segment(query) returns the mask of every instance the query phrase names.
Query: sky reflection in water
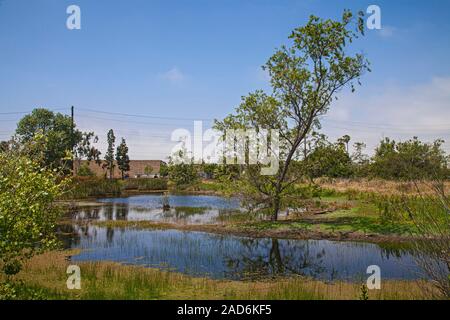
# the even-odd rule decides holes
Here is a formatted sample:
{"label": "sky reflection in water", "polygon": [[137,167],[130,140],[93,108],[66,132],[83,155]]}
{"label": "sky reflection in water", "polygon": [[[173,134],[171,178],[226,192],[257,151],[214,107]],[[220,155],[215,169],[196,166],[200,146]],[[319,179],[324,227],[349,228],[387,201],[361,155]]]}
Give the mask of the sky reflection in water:
{"label": "sky reflection in water", "polygon": [[168,269],[196,276],[208,276],[214,278],[241,279],[252,279],[278,275],[303,275],[326,280],[342,279],[359,281],[367,278],[366,271],[367,267],[374,264],[380,266],[383,279],[413,279],[419,277],[419,270],[410,254],[402,250],[386,250],[375,244],[351,242],[336,242],[324,240],[289,240],[264,238],[256,239],[224,235],[217,235],[199,232],[189,232],[173,230],[137,230],[89,226],[75,227],[74,232],[78,236],[67,242],[67,247],[85,249],[80,254],[72,257],[73,261],[104,260]]}

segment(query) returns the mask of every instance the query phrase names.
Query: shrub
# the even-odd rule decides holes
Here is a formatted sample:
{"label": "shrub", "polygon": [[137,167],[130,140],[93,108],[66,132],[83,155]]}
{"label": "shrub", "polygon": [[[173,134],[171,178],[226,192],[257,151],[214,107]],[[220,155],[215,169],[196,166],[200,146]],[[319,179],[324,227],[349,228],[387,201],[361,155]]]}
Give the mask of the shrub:
{"label": "shrub", "polygon": [[161,178],[140,178],[136,179],[128,179],[124,181],[124,189],[127,190],[131,190],[135,189],[140,190],[166,190],[167,188],[167,179]]}
{"label": "shrub", "polygon": [[91,169],[90,169],[88,165],[84,164],[79,168],[79,169],[77,173],[78,176],[87,177],[91,177],[95,176],[95,175]]}
{"label": "shrub", "polygon": [[5,274],[9,276],[19,272],[24,260],[47,249],[54,248],[57,243],[54,231],[55,224],[61,212],[59,207],[55,205],[55,200],[62,195],[67,181],[61,179],[56,171],[47,169],[40,166],[38,161],[16,151],[0,153],[0,266]]}
{"label": "shrub", "polygon": [[122,181],[117,179],[108,179],[93,177],[77,177],[72,180],[71,188],[64,197],[72,199],[91,197],[108,196],[112,195],[116,196],[121,194],[123,188]]}
{"label": "shrub", "polygon": [[424,272],[432,281],[435,287],[439,290],[443,297],[450,298],[450,197],[445,194],[443,184],[436,181],[431,187],[434,192],[434,195],[425,195],[421,194],[415,201],[405,201],[403,205],[410,218],[413,222],[416,228],[419,239],[414,242],[415,246],[415,257],[418,263],[422,268]]}
{"label": "shrub", "polygon": [[437,140],[432,143],[425,143],[414,137],[413,139],[403,142],[396,142],[387,138],[381,141],[375,152],[371,166],[372,175],[383,178],[390,179],[406,179],[404,180],[427,178],[448,178],[447,159],[442,148],[443,140]]}

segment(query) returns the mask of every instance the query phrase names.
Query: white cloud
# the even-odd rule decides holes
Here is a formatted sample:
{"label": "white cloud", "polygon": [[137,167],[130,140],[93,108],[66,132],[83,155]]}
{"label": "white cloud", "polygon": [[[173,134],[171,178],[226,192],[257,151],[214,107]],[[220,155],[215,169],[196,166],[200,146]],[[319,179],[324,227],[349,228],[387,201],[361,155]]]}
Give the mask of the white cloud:
{"label": "white cloud", "polygon": [[368,149],[373,149],[382,137],[388,136],[398,140],[405,140],[415,136],[427,141],[431,141],[438,138],[446,139],[445,150],[450,151],[450,77],[436,77],[427,83],[411,86],[402,86],[390,84],[376,90],[376,92],[368,93],[359,92],[343,94],[341,98],[333,104],[329,113],[323,120],[323,130],[333,139],[345,134],[349,134],[353,137],[352,141],[363,141],[368,143]]}
{"label": "white cloud", "polygon": [[174,66],[168,71],[160,75],[161,77],[161,78],[173,83],[178,83],[182,81],[186,78],[185,74],[182,73],[178,68]]}
{"label": "white cloud", "polygon": [[392,37],[397,30],[395,27],[391,26],[386,26],[382,25],[380,30],[378,30],[378,33],[381,37],[386,38]]}

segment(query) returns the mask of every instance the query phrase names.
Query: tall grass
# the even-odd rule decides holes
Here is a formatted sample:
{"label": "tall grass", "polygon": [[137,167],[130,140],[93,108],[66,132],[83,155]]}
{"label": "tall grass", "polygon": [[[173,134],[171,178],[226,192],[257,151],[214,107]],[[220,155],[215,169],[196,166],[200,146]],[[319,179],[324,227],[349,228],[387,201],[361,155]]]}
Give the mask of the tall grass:
{"label": "tall grass", "polygon": [[413,202],[409,201],[405,202],[404,207],[416,227],[419,238],[415,243],[416,258],[426,275],[433,280],[433,283],[443,296],[450,299],[450,197],[446,195],[444,185],[438,181],[429,186],[433,191],[435,195],[421,194],[418,201]]}
{"label": "tall grass", "polygon": [[[154,269],[135,266],[126,266],[111,262],[80,263],[81,273],[81,290],[67,290],[66,285],[67,276],[66,271],[67,265],[74,264],[65,259],[66,252],[51,252],[44,255],[38,256],[29,261],[23,271],[17,275],[16,281],[20,280],[29,288],[39,290],[40,294],[49,299],[286,299],[291,300],[304,299],[358,299],[360,295],[360,283],[338,282],[328,283],[297,277],[247,282],[241,281],[214,280],[206,278],[197,278],[175,273]],[[428,283],[416,281],[383,281],[382,290],[369,290],[368,295],[369,299],[418,299],[427,298],[421,291],[421,286],[426,286],[432,288]],[[28,298],[23,296],[17,298]]]}
{"label": "tall grass", "polygon": [[153,191],[160,190],[167,190],[167,179],[161,178],[139,178],[137,179],[127,179],[123,181],[123,186],[124,190],[135,190],[144,191],[149,190]]}
{"label": "tall grass", "polygon": [[93,177],[77,177],[72,180],[72,183],[68,191],[63,198],[68,199],[78,199],[91,197],[112,196],[117,196],[121,194],[123,189],[122,182],[116,179],[109,179]]}
{"label": "tall grass", "polygon": [[167,180],[162,178],[150,178],[128,179],[123,180],[117,179],[108,179],[96,177],[76,177],[72,179],[72,183],[68,191],[63,198],[68,199],[79,199],[92,197],[115,196],[119,196],[123,194],[127,191],[135,190],[140,191],[146,191],[167,190]]}

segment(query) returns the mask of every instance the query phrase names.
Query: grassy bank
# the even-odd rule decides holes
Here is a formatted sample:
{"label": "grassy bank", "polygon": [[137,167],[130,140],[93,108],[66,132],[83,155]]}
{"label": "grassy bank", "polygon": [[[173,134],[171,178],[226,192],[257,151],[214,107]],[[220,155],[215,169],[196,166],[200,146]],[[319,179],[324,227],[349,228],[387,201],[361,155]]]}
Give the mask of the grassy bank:
{"label": "grassy bank", "polygon": [[[81,290],[67,290],[66,285],[67,276],[66,269],[70,263],[65,257],[71,252],[54,251],[33,258],[16,277],[15,281],[23,280],[23,285],[22,292],[38,292],[40,298],[55,299],[297,299],[359,299],[361,295],[361,284],[342,282],[327,283],[297,277],[293,278],[283,278],[274,280],[246,282],[238,281],[214,280],[206,278],[197,278],[161,270],[134,266],[126,266],[115,263],[106,262],[96,263],[79,263],[81,270]],[[422,299],[431,298],[425,291],[433,289],[429,284],[421,281],[382,281],[382,290],[369,290],[369,299]],[[22,296],[17,298],[30,298]]]}

